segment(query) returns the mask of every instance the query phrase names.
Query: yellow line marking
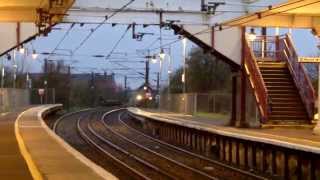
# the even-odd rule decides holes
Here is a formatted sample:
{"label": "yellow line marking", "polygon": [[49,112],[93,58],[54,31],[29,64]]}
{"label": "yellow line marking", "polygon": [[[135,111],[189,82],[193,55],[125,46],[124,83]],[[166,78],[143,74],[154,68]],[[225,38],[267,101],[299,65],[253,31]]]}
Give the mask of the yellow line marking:
{"label": "yellow line marking", "polygon": [[15,122],[15,134],[18,144],[20,151],[20,152],[25,160],[27,164],[29,170],[34,180],[42,180],[44,179],[41,173],[38,168],[35,164],[30,153],[29,153],[21,135],[19,130],[19,126],[18,124],[19,120],[22,116],[25,113],[33,108],[26,110],[21,113],[17,118]]}

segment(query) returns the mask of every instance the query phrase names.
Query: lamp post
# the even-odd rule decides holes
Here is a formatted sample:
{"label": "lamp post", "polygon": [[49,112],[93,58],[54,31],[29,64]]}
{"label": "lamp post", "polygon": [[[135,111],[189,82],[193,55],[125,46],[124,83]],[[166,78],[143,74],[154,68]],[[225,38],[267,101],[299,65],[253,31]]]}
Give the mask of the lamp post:
{"label": "lamp post", "polygon": [[16,88],[16,72],[17,74],[16,70],[17,71],[16,56],[16,50],[13,50],[13,67],[14,71],[13,78],[13,88]]}
{"label": "lamp post", "polygon": [[183,53],[182,51],[183,59],[183,69],[182,80],[181,78],[183,85],[183,93],[184,109],[185,114],[187,111],[186,96],[187,98],[186,93],[186,55],[187,39],[185,38],[184,37],[182,41]]}
{"label": "lamp post", "polygon": [[3,90],[4,86],[4,58],[2,58],[1,63],[1,103],[2,111],[4,111],[4,103],[3,99],[5,98],[3,98],[4,88]]}

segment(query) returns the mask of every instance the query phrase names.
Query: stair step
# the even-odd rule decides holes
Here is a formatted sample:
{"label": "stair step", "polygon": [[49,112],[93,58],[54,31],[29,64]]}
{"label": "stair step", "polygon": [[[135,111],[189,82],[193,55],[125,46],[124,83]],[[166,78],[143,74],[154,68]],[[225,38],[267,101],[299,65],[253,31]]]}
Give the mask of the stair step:
{"label": "stair step", "polygon": [[267,85],[266,88],[267,86],[267,90],[296,90],[296,87],[291,85],[284,85],[280,86],[272,85]]}
{"label": "stair step", "polygon": [[283,74],[288,74],[290,73],[288,69],[286,68],[280,68],[282,69],[278,68],[271,68],[263,69],[265,68],[260,68],[260,72],[263,74],[274,74],[274,73],[276,74],[281,73],[279,74],[285,73]]}
{"label": "stair step", "polygon": [[295,86],[293,82],[265,82],[266,86]]}
{"label": "stair step", "polygon": [[271,115],[269,118],[269,120],[292,120],[290,121],[295,120],[307,120],[308,118],[307,116],[299,115],[300,116],[292,115]]}
{"label": "stair step", "polygon": [[258,66],[260,67],[264,67],[269,68],[269,67],[276,68],[286,68],[287,67],[285,63],[281,63],[267,62],[258,62]]}
{"label": "stair step", "polygon": [[273,98],[271,97],[272,104],[275,105],[288,105],[292,104],[297,105],[303,104],[302,103],[300,98]]}
{"label": "stair step", "polygon": [[268,77],[263,77],[263,78],[266,83],[269,82],[279,82],[277,83],[281,82],[292,83],[292,79],[286,78],[282,78]]}
{"label": "stair step", "polygon": [[273,99],[280,100],[282,99],[283,101],[292,100],[301,100],[299,95],[298,95],[295,93],[290,92],[292,93],[287,92],[289,93],[273,92],[268,91],[269,98],[273,100]]}
{"label": "stair step", "polygon": [[291,77],[291,75],[287,74],[262,74],[262,77],[265,78],[287,78],[288,80],[292,80]]}
{"label": "stair step", "polygon": [[288,107],[278,106],[272,105],[272,112],[275,111],[290,111],[288,112],[295,111],[305,111],[305,108],[302,106],[286,106]]}
{"label": "stair step", "polygon": [[272,110],[271,115],[273,116],[277,115],[282,116],[307,116],[306,112],[301,110],[289,111],[280,111]]}
{"label": "stair step", "polygon": [[297,95],[299,98],[297,90],[293,89],[295,90],[291,89],[292,90],[288,89],[280,90],[275,90],[271,89],[273,90],[268,90],[269,95],[273,96],[271,95],[276,94],[282,94],[287,95],[288,94],[293,95]]}

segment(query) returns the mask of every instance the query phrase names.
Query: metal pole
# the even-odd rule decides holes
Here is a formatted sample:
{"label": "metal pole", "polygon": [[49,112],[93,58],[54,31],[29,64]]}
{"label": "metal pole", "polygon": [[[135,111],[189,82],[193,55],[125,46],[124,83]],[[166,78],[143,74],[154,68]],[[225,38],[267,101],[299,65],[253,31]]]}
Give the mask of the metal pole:
{"label": "metal pole", "polygon": [[318,122],[320,122],[319,120],[320,118],[320,63],[318,63]]}
{"label": "metal pole", "polygon": [[3,113],[4,109],[4,100],[3,95],[4,97],[3,93],[4,95],[4,88],[3,90],[4,86],[4,58],[2,58],[2,64],[1,69],[2,67],[1,76],[1,105],[2,109],[1,109]]}
{"label": "metal pole", "polygon": [[168,58],[169,63],[168,72],[168,97],[170,101],[171,97],[170,99],[171,89],[171,81],[172,67],[172,63],[171,50],[171,46],[169,49],[169,54],[168,56],[169,60]]}
{"label": "metal pole", "polygon": [[182,78],[183,86],[183,95],[184,99],[183,97],[184,105],[184,111],[186,114],[187,110],[187,106],[186,101],[187,101],[186,96],[187,98],[186,93],[186,52],[187,40],[185,37],[182,41],[183,45],[183,74]]}
{"label": "metal pole", "polygon": [[5,71],[4,64],[4,60],[3,57],[1,62],[2,62],[1,68],[2,66],[1,75],[1,87],[3,90],[4,86],[4,81]]}
{"label": "metal pole", "polygon": [[14,50],[13,53],[13,60],[14,66],[13,64],[14,70],[14,74],[13,77],[14,75],[13,80],[13,88],[16,88],[16,71],[17,67],[16,62],[16,50]]}
{"label": "metal pole", "polygon": [[159,95],[159,107],[158,107],[160,111],[161,99],[161,87],[162,73],[162,60],[160,57],[160,63],[159,61],[160,65],[159,80],[159,93],[158,91]]}

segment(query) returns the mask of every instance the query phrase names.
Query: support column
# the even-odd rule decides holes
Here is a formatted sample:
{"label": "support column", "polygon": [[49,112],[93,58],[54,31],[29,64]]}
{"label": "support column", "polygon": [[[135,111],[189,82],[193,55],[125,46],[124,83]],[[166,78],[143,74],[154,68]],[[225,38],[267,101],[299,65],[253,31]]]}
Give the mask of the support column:
{"label": "support column", "polygon": [[241,104],[240,107],[241,115],[240,120],[239,127],[245,127],[246,125],[246,102],[247,80],[245,66],[245,45],[246,41],[245,36],[245,32],[246,28],[244,26],[242,29],[242,51],[241,68],[241,96],[240,100]]}
{"label": "support column", "polygon": [[230,126],[234,126],[236,125],[237,117],[237,89],[238,83],[237,81],[239,74],[238,70],[232,70],[232,110],[231,115]]}

